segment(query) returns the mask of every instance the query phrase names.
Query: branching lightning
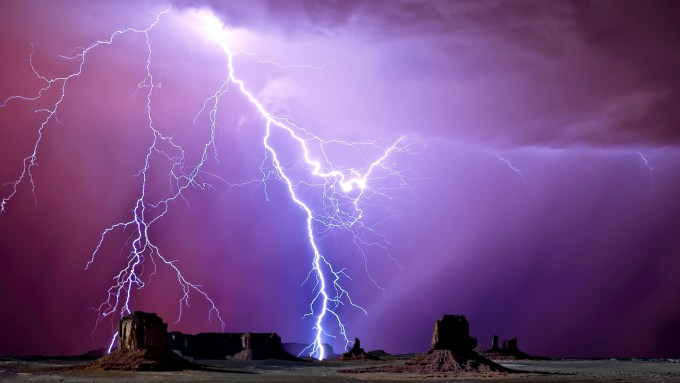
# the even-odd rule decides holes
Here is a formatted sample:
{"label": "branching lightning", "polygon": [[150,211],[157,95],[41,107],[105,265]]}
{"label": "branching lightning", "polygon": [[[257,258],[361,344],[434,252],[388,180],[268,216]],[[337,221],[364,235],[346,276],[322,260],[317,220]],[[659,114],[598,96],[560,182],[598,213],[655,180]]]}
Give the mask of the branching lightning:
{"label": "branching lightning", "polygon": [[[340,284],[341,279],[347,276],[344,269],[336,270],[319,249],[315,233],[314,223],[318,223],[326,227],[336,227],[348,229],[355,225],[361,225],[363,212],[358,203],[366,192],[371,175],[378,167],[387,170],[389,174],[396,174],[383,163],[392,152],[400,150],[401,137],[387,148],[379,158],[368,165],[363,172],[356,169],[337,170],[333,169],[323,148],[329,142],[298,127],[286,118],[273,115],[263,105],[247,88],[244,82],[236,76],[233,61],[234,54],[228,45],[220,25],[211,25],[211,37],[223,48],[228,60],[228,77],[219,91],[226,89],[231,82],[258,112],[265,121],[265,132],[263,144],[277,175],[286,185],[291,198],[305,213],[307,238],[313,253],[312,264],[308,278],[312,276],[316,279],[315,295],[310,304],[310,312],[305,315],[315,317],[315,341],[308,347],[311,355],[324,360],[323,336],[333,336],[323,328],[326,315],[334,318],[338,326],[340,335],[344,338],[346,346],[350,343],[343,323],[336,309],[346,302],[365,313],[363,308],[354,303],[350,295]],[[274,129],[282,130],[296,144],[311,175],[320,179],[325,189],[324,198],[334,209],[330,214],[317,215],[296,191],[296,185],[282,164],[278,153],[270,139]],[[319,160],[313,158],[308,145],[309,140],[319,143],[325,160],[324,164]],[[344,197],[354,209],[349,215],[340,205]],[[273,63],[283,69],[292,67]],[[259,62],[272,63],[256,57]],[[207,22],[217,22],[213,18]],[[267,174],[263,168],[262,173]]]}
{"label": "branching lightning", "polygon": [[[174,261],[165,257],[149,235],[151,227],[164,217],[174,203],[186,199],[185,190],[192,188],[204,189],[210,185],[199,178],[205,175],[220,177],[207,172],[203,167],[212,155],[217,158],[216,133],[220,101],[227,92],[234,91],[245,98],[262,119],[264,157],[260,168],[266,197],[266,182],[272,177],[283,182],[292,201],[305,214],[305,235],[311,251],[311,264],[307,280],[315,282],[307,316],[314,319],[314,340],[306,350],[310,356],[325,359],[323,339],[340,334],[347,347],[350,343],[338,309],[346,304],[366,312],[360,305],[356,304],[341,283],[348,276],[345,269],[336,269],[321,251],[319,234],[338,229],[351,231],[368,269],[364,247],[379,246],[387,252],[385,245],[365,240],[358,234],[360,230],[374,232],[373,228],[363,224],[362,200],[383,193],[369,186],[373,181],[395,176],[401,185],[405,181],[387,162],[388,157],[405,149],[402,137],[383,147],[377,142],[357,143],[323,139],[307,130],[299,127],[288,118],[272,114],[236,74],[233,57],[240,54],[251,56],[260,64],[274,65],[281,69],[311,69],[320,70],[337,65],[331,62],[319,67],[304,65],[282,65],[245,51],[231,51],[222,23],[213,15],[201,13],[200,25],[223,50],[227,61],[225,79],[213,94],[207,97],[197,116],[206,112],[210,122],[210,137],[202,146],[202,154],[197,162],[190,165],[184,148],[162,132],[153,117],[153,99],[160,86],[154,78],[151,32],[171,7],[158,13],[145,29],[129,28],[116,31],[108,38],[78,49],[75,54],[60,57],[79,63],[77,70],[65,76],[49,78],[40,74],[33,62],[33,48],[29,60],[30,67],[36,77],[44,84],[37,94],[30,96],[16,95],[8,98],[0,105],[2,109],[14,102],[31,102],[41,100],[48,91],[58,88],[59,96],[50,107],[34,111],[45,115],[38,129],[38,136],[29,155],[23,159],[23,167],[19,177],[10,183],[10,191],[0,201],[0,214],[17,193],[20,185],[25,182],[29,184],[34,197],[36,188],[31,171],[36,164],[44,130],[56,121],[71,82],[85,73],[90,52],[109,46],[120,36],[130,34],[141,36],[146,44],[146,71],[136,90],[144,93],[146,106],[146,123],[153,137],[146,152],[145,160],[139,172],[141,182],[139,194],[134,204],[129,220],[112,224],[103,231],[85,267],[89,268],[104,249],[105,243],[113,232],[130,233],[130,241],[124,245],[129,251],[126,264],[114,278],[105,300],[96,308],[97,320],[93,334],[102,319],[112,316],[123,316],[131,312],[133,290],[144,288],[159,266],[164,265],[174,273],[182,290],[177,321],[181,320],[183,309],[189,306],[190,293],[197,294],[209,303],[208,319],[216,318],[224,330],[224,322],[216,303],[196,284],[187,280]],[[324,147],[330,145],[369,146],[382,153],[362,168],[335,169]],[[170,192],[158,201],[149,196],[151,160],[156,156],[166,159],[171,164],[169,172],[171,183]],[[285,165],[281,151],[294,148],[295,152],[286,154],[302,158],[296,168],[304,170],[307,180],[296,181],[290,168]],[[300,185],[320,187],[323,204],[314,207],[300,190]],[[285,149],[278,148],[273,134],[287,138]],[[331,331],[328,326],[329,321],[337,326],[337,332]],[[114,333],[109,350],[117,340]],[[154,270],[145,274],[145,266]],[[368,274],[377,287],[381,286]],[[521,174],[506,160],[509,166]]]}

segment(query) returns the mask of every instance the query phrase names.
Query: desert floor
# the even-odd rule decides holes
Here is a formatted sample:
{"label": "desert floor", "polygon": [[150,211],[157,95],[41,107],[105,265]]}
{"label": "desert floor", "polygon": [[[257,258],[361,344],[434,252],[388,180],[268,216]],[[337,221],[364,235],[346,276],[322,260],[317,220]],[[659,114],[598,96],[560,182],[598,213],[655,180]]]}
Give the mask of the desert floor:
{"label": "desert floor", "polygon": [[35,382],[317,382],[375,382],[442,381],[471,382],[488,381],[509,383],[522,382],[680,382],[680,360],[565,360],[543,361],[499,361],[503,364],[521,372],[496,376],[463,377],[452,375],[420,375],[373,373],[340,373],[341,369],[404,363],[406,357],[396,356],[384,361],[372,362],[288,362],[274,360],[246,362],[224,361],[197,361],[208,368],[199,371],[159,372],[88,371],[76,368],[91,362],[73,358],[14,357],[0,357],[0,381]]}

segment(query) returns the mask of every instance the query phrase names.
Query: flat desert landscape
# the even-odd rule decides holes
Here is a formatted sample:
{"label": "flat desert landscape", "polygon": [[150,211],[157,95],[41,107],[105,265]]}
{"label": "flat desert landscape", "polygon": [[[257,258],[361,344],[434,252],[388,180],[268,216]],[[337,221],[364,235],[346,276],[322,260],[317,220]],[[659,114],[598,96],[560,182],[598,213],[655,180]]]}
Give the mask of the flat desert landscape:
{"label": "flat desert landscape", "polygon": [[33,382],[200,382],[328,382],[400,382],[423,381],[441,382],[448,381],[464,382],[468,381],[519,382],[660,382],[680,382],[680,360],[672,359],[646,360],[552,360],[548,361],[520,360],[510,362],[498,361],[503,365],[519,372],[516,373],[466,376],[445,373],[428,375],[389,373],[347,373],[342,370],[382,366],[393,366],[402,364],[414,355],[397,355],[381,361],[325,362],[297,362],[270,360],[258,361],[197,360],[206,369],[174,372],[149,372],[95,371],[78,368],[86,365],[92,361],[75,358],[11,357],[3,357],[0,361],[0,381]]}

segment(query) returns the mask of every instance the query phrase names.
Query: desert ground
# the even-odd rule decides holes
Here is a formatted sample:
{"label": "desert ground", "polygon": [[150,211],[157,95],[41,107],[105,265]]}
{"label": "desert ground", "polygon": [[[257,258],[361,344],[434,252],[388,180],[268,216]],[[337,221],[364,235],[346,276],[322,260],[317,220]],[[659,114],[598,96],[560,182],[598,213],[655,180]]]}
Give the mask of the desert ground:
{"label": "desert ground", "polygon": [[655,360],[562,360],[540,361],[520,360],[498,362],[514,370],[518,373],[468,376],[460,376],[443,374],[431,375],[420,375],[389,373],[347,373],[342,370],[373,366],[403,364],[410,355],[402,355],[379,361],[332,362],[294,362],[270,360],[245,362],[212,360],[195,361],[206,367],[204,369],[175,372],[132,372],[88,370],[81,368],[92,361],[75,358],[19,357],[0,357],[0,381],[33,382],[318,382],[399,382],[422,381],[441,382],[445,381],[468,382],[488,381],[509,383],[520,382],[568,382],[572,383],[599,382],[680,382],[680,360],[667,359]]}

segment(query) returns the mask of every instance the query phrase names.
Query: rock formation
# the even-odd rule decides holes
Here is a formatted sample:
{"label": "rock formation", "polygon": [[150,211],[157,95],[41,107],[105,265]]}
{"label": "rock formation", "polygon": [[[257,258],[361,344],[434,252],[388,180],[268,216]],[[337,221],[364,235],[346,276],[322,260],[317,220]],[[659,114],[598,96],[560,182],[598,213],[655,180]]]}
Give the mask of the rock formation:
{"label": "rock formation", "polygon": [[161,318],[154,313],[148,313],[137,311],[132,314],[123,318],[119,323],[118,332],[118,350],[162,349],[168,349],[167,338],[167,324],[163,322]]}
{"label": "rock formation", "polygon": [[432,350],[441,350],[464,351],[473,349],[477,344],[477,340],[469,336],[469,325],[467,319],[462,315],[444,315],[441,319],[436,321],[432,339]]}
{"label": "rock formation", "polygon": [[344,354],[337,358],[338,361],[361,360],[378,360],[380,359],[376,356],[366,353],[363,348],[360,347],[360,340],[356,337],[352,349]]}
{"label": "rock formation", "polygon": [[168,341],[171,349],[182,356],[189,357],[196,359],[224,359],[236,354],[242,350],[241,343],[241,333],[201,333],[193,335],[176,332],[171,332],[168,337]]}
{"label": "rock formation", "polygon": [[526,359],[545,360],[549,360],[549,357],[534,356],[521,351],[518,346],[518,342],[517,338],[514,338],[503,340],[503,344],[502,348],[498,348],[498,336],[495,335],[492,341],[491,348],[484,351],[484,355],[489,358],[496,359]]}
{"label": "rock formation", "polygon": [[297,359],[283,350],[280,336],[275,333],[201,333],[194,335],[184,334],[180,332],[171,332],[168,337],[170,348],[178,354],[198,359],[222,359],[245,360],[275,359],[292,360]]}
{"label": "rock formation", "polygon": [[242,350],[231,357],[234,360],[241,360],[245,361],[250,360],[274,359],[291,360],[298,359],[293,357],[284,351],[281,344],[281,339],[279,335],[275,333],[245,333],[241,335],[241,344]]}
{"label": "rock formation", "polygon": [[499,337],[496,335],[494,335],[492,339],[492,343],[490,351],[493,352],[498,352],[500,351],[499,344]]}
{"label": "rock formation", "polygon": [[508,371],[508,369],[489,360],[472,350],[477,346],[477,340],[469,336],[469,324],[464,315],[444,315],[440,320],[436,321],[432,341],[432,348],[427,352],[418,356],[405,364],[410,371],[423,373],[446,372],[501,372]]}
{"label": "rock formation", "polygon": [[122,319],[119,325],[118,349],[84,368],[91,369],[120,370],[137,371],[169,371],[199,368],[199,366],[193,364],[174,353],[170,350],[167,340],[167,325],[155,314],[136,311]]}
{"label": "rock formation", "polygon": [[378,366],[361,369],[345,370],[341,372],[383,372],[428,374],[451,373],[462,376],[468,376],[491,375],[504,372],[509,372],[510,370],[480,355],[473,350],[476,346],[476,339],[469,336],[469,325],[466,318],[461,315],[444,315],[440,320],[436,321],[432,341],[432,348],[425,353],[421,354],[399,366]]}

